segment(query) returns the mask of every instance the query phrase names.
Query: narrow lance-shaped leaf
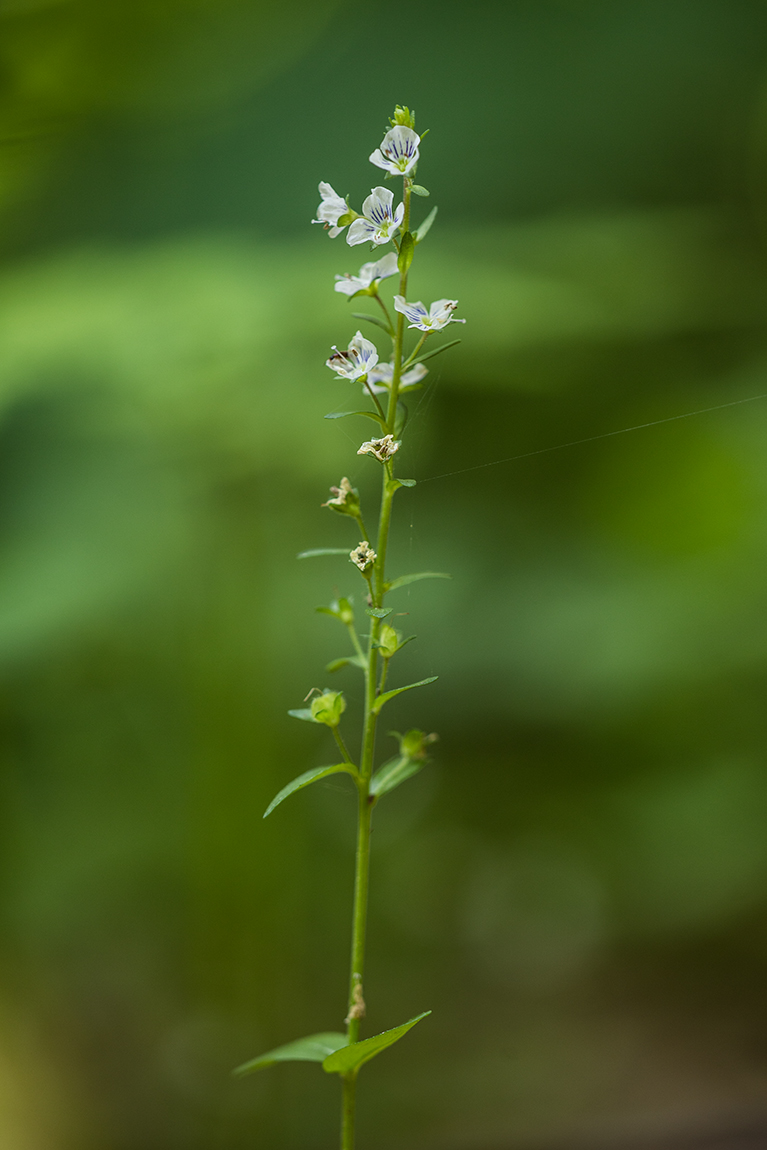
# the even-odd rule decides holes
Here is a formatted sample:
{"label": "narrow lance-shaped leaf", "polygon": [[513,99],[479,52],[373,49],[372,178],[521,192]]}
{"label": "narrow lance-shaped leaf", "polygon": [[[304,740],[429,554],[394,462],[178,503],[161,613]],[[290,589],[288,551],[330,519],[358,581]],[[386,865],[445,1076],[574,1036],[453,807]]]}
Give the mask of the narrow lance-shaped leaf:
{"label": "narrow lance-shaped leaf", "polygon": [[444,351],[462,342],[461,339],[455,339],[428,352],[409,362],[407,366],[411,367],[421,363],[440,354]]}
{"label": "narrow lance-shaped leaf", "polygon": [[385,427],[385,420],[376,412],[364,410],[355,410],[357,411],[337,412],[328,413],[324,417],[325,419],[332,420],[343,418],[347,416],[365,416],[377,422],[381,427]]}
{"label": "narrow lance-shaped leaf", "polygon": [[237,1076],[243,1076],[283,1061],[300,1061],[323,1062],[328,1056],[347,1044],[347,1036],[337,1032],[322,1032],[299,1039],[274,1049],[237,1067],[232,1073]]}
{"label": "narrow lance-shaped leaf", "polygon": [[364,670],[366,669],[366,662],[357,655],[352,655],[339,658],[331,661],[326,665],[325,670],[328,673],[333,673],[339,671],[348,665],[355,666]]}
{"label": "narrow lance-shaped leaf", "polygon": [[437,206],[435,205],[429,214],[414,234],[414,240],[416,244],[420,243],[427,235],[433,224],[437,214]]}
{"label": "narrow lance-shaped leaf", "polygon": [[421,572],[401,576],[388,583],[386,587],[387,592],[394,590],[420,580],[433,578],[450,579],[453,577],[447,573],[433,572]]}
{"label": "narrow lance-shaped leaf", "polygon": [[369,322],[382,329],[388,334],[391,335],[392,331],[390,326],[384,319],[377,316],[373,316],[363,313],[352,313],[353,318]]}
{"label": "narrow lance-shaped leaf", "polygon": [[372,708],[372,713],[377,714],[388,701],[401,693],[436,681],[439,676],[433,676],[417,682],[400,688],[391,690],[377,697]]}
{"label": "narrow lance-shaped leaf", "polygon": [[419,1015],[402,1025],[365,1040],[339,1048],[323,1060],[323,1068],[326,1072],[343,1074],[358,1070],[362,1065],[399,1040],[414,1026],[432,1012],[428,1011]]}
{"label": "narrow lance-shaped leaf", "polygon": [[331,766],[315,768],[303,773],[282,788],[271,802],[262,817],[265,818],[290,795],[323,778],[336,773],[344,773],[355,774],[354,768],[349,763],[342,763]]}
{"label": "narrow lance-shaped leaf", "polygon": [[398,268],[401,274],[407,274],[409,268],[413,258],[415,242],[413,236],[410,232],[405,232],[401,240],[398,258]]}
{"label": "narrow lance-shaped leaf", "polygon": [[425,759],[414,759],[404,755],[398,757],[383,765],[373,776],[370,783],[370,793],[378,798],[394,789],[402,783],[416,774],[427,764]]}
{"label": "narrow lance-shaped leaf", "polygon": [[334,555],[344,555],[349,556],[349,549],[345,548],[320,548],[301,552],[297,555],[297,559],[304,559],[323,556]]}

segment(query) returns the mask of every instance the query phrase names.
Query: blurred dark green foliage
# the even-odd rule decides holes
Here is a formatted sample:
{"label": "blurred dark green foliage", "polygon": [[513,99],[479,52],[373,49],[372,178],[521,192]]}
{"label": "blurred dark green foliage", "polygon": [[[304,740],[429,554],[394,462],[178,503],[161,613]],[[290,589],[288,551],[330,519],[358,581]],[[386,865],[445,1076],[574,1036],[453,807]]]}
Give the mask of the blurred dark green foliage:
{"label": "blurred dark green foliage", "polygon": [[483,464],[766,393],[765,95],[767,4],[751,0],[434,3],[362,11],[308,1],[12,2],[0,5],[1,208],[0,642],[3,741],[0,1143],[16,1150],[190,1150],[329,1146],[336,1120],[335,1086],[310,1066],[281,1066],[262,1079],[229,1083],[229,1068],[273,1044],[341,1024],[349,925],[353,800],[343,778],[299,794],[262,823],[266,803],[291,776],[328,760],[330,736],[286,717],[312,686],[341,686],[359,709],[353,670],[329,680],[321,668],[346,649],[314,606],[356,589],[353,571],[332,558],[295,564],[298,549],[353,542],[347,523],[318,507],[343,473],[371,499],[376,467],[353,454],[364,429],[321,418],[351,401],[322,365],[330,342],[344,343],[357,326],[330,285],[362,259],[310,226],[319,178],[360,199],[366,161],[396,101],[407,101],[430,131],[419,176],[441,205],[417,284],[417,297],[457,296],[468,321],[459,351],[434,362],[427,389],[411,402],[416,440],[406,464],[419,486],[398,496],[394,557],[398,570],[450,570],[453,582],[418,583],[399,592],[417,641],[397,656],[402,683],[439,672],[437,687],[397,701],[391,725],[440,731],[435,763],[379,806],[374,849],[369,1033],[431,1006],[433,1018],[370,1070],[360,1106],[365,1147],[514,1147],[706,1120],[758,1106],[765,1084],[766,727],[767,399],[491,467]]}

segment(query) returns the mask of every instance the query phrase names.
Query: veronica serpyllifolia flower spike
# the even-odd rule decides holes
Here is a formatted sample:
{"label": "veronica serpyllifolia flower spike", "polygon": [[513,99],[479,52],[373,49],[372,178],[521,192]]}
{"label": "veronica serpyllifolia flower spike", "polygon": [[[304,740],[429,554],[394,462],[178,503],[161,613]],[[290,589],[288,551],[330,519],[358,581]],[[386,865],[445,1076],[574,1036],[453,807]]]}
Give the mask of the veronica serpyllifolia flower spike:
{"label": "veronica serpyllifolia flower spike", "polygon": [[381,280],[397,274],[398,270],[397,256],[396,252],[389,252],[378,261],[368,262],[361,267],[359,273],[355,276],[348,273],[335,276],[334,290],[350,297],[362,291],[368,292],[372,285],[377,285]]}
{"label": "veronica serpyllifolia flower spike", "polygon": [[408,328],[416,328],[425,332],[440,331],[452,322],[465,323],[465,319],[455,319],[452,314],[458,304],[458,300],[442,299],[432,303],[428,311],[421,301],[413,303],[408,303],[403,296],[397,294],[394,298],[394,308],[409,320]]}
{"label": "veronica serpyllifolia flower spike", "polygon": [[420,137],[412,128],[400,125],[396,125],[386,133],[380,147],[374,150],[369,157],[371,163],[385,170],[393,175],[406,175],[410,173],[418,162]]}
{"label": "veronica serpyllifolia flower spike", "polygon": [[363,203],[362,216],[355,219],[350,226],[347,236],[347,242],[352,246],[367,242],[379,245],[389,242],[401,225],[404,214],[404,204],[400,203],[393,211],[393,192],[385,187],[379,186],[372,189],[370,194]]}
{"label": "veronica serpyllifolia flower spike", "polygon": [[394,439],[393,435],[389,434],[379,439],[374,439],[364,442],[358,450],[356,454],[361,455],[368,454],[373,456],[383,464],[392,457],[399,449],[400,443]]}
{"label": "veronica serpyllifolia flower spike", "polygon": [[357,331],[346,351],[340,351],[333,345],[334,354],[326,361],[326,365],[336,372],[337,378],[350,380],[354,381],[366,377],[368,373],[378,362],[378,353],[374,344],[363,337],[361,332]]}
{"label": "veronica serpyllifolia flower spike", "polygon": [[339,226],[338,222],[340,218],[349,213],[348,205],[334,190],[331,185],[325,182],[320,182],[318,189],[322,198],[317,210],[317,219],[313,219],[311,223],[320,223],[328,230],[330,238],[334,238],[340,234],[346,224]]}

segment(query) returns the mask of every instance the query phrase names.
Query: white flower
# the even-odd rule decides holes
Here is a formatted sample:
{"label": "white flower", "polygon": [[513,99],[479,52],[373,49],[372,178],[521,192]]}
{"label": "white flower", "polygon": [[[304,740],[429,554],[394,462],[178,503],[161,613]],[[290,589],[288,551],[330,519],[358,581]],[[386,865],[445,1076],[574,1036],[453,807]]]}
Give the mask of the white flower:
{"label": "white flower", "polygon": [[332,350],[336,353],[326,361],[326,365],[337,373],[337,378],[342,379],[356,380],[365,376],[378,362],[378,354],[375,345],[363,337],[361,332],[357,331],[346,351],[339,351],[334,344]]}
{"label": "white flower", "polygon": [[465,319],[454,319],[452,313],[458,304],[457,300],[442,299],[432,303],[428,311],[422,302],[407,303],[403,296],[398,295],[394,297],[394,308],[412,322],[407,326],[427,332],[443,330],[451,322],[466,323]]}
{"label": "white flower", "polygon": [[[363,384],[363,390],[368,392],[368,388],[378,394],[388,393],[393,376],[393,363],[379,363],[368,375],[367,384]],[[400,393],[412,388],[419,384],[429,370],[422,364],[417,364],[401,376],[399,389]]]}
{"label": "white flower", "polygon": [[347,235],[347,242],[352,246],[369,241],[377,245],[387,243],[402,223],[404,212],[404,204],[400,203],[393,213],[392,207],[394,198],[391,190],[379,186],[372,189],[370,194],[363,203],[362,216],[354,220]]}
{"label": "white flower", "polygon": [[349,212],[348,204],[334,191],[331,185],[325,182],[320,182],[318,189],[322,198],[317,210],[318,218],[311,221],[313,223],[319,223],[324,225],[325,229],[329,231],[330,238],[336,238],[346,225],[338,226],[338,220]]}
{"label": "white flower", "polygon": [[349,274],[335,276],[335,291],[343,293],[350,297],[361,291],[367,291],[373,284],[396,274],[398,270],[396,252],[389,252],[381,260],[367,263],[362,266],[357,276]]}
{"label": "white flower", "polygon": [[356,508],[359,513],[359,504],[358,493],[352,486],[347,477],[343,477],[340,482],[339,486],[332,486],[330,489],[332,496],[328,501],[320,506],[336,508],[346,511]]}
{"label": "white flower", "polygon": [[364,572],[375,563],[377,556],[376,552],[372,549],[367,541],[362,541],[355,549],[350,552],[350,558],[358,567],[361,572]]}
{"label": "white flower", "polygon": [[374,439],[364,442],[358,450],[357,455],[367,454],[372,455],[381,462],[384,463],[394,455],[399,449],[400,443],[394,440],[393,435],[389,434],[380,439]]}
{"label": "white flower", "polygon": [[412,128],[398,125],[387,132],[380,146],[369,156],[370,162],[394,175],[404,175],[409,173],[415,166],[419,158],[419,150],[420,138]]}

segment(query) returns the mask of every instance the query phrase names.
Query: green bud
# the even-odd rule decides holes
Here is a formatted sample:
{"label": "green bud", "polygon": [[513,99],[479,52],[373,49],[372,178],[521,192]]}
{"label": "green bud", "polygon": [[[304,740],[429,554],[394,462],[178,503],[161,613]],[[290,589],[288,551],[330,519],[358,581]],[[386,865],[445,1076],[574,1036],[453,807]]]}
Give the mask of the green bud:
{"label": "green bud", "polygon": [[313,719],[330,727],[338,726],[342,714],[346,707],[346,703],[342,693],[333,691],[324,691],[321,695],[313,699],[310,705],[311,714]]}
{"label": "green bud", "polygon": [[399,125],[415,129],[415,113],[410,111],[409,107],[397,105],[394,111],[394,116],[390,121],[392,126]]}
{"label": "green bud", "polygon": [[415,728],[402,735],[396,732],[392,732],[399,742],[401,754],[411,759],[422,760],[427,757],[426,747],[439,739],[435,733],[427,734]]}
{"label": "green bud", "polygon": [[378,646],[380,652],[383,658],[388,659],[392,657],[400,647],[402,638],[401,634],[388,624],[383,623],[379,631]]}
{"label": "green bud", "polygon": [[340,598],[337,602],[339,617],[343,624],[350,625],[354,623],[354,612],[350,601],[346,598]]}

